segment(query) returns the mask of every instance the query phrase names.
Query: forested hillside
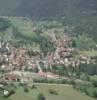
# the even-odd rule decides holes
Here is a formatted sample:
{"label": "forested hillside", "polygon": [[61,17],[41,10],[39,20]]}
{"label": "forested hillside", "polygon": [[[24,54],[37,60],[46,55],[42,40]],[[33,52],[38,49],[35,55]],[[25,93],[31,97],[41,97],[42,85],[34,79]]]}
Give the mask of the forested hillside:
{"label": "forested hillside", "polygon": [[[22,16],[27,17],[33,20],[38,20],[37,23],[40,29],[38,31],[42,30],[42,31],[46,28],[44,27],[54,27],[53,25],[53,21],[52,23],[51,20],[57,20],[58,23],[61,23],[61,26],[58,26],[58,28],[64,28],[64,33],[76,36],[84,34],[88,35],[87,34],[90,36],[96,41],[97,35],[97,0],[0,0],[0,15],[3,16]],[[18,33],[20,38],[20,32],[21,34],[22,32],[23,36],[21,35],[23,38],[28,36],[33,37],[33,33],[34,35],[35,33],[33,30],[34,27],[35,29],[35,24],[33,27],[33,23],[30,21],[26,21],[18,19],[12,20],[11,18],[11,23],[13,24],[14,28],[14,33]],[[17,32],[17,28],[20,31],[18,32]],[[39,20],[43,20],[41,21],[39,23]],[[9,34],[11,30],[12,29],[9,30]],[[45,29],[47,30],[49,28]],[[49,21],[47,21],[48,19]],[[29,24],[30,22],[30,26]]]}
{"label": "forested hillside", "polygon": [[65,17],[69,17],[69,18],[73,16],[79,17],[77,16],[82,15],[97,15],[97,0],[0,0],[0,15],[10,15],[14,16],[12,15],[19,16],[25,16],[35,19],[60,19]]}
{"label": "forested hillside", "polygon": [[[21,16],[28,17],[33,20],[61,20],[64,25],[68,25],[69,27],[69,29],[73,27],[73,31],[70,31],[73,33],[80,34],[85,33],[83,34],[87,34],[87,33],[94,37],[96,41],[97,35],[97,4],[97,0],[0,0],[0,15],[3,16]],[[69,33],[71,33],[70,32],[66,32]]]}

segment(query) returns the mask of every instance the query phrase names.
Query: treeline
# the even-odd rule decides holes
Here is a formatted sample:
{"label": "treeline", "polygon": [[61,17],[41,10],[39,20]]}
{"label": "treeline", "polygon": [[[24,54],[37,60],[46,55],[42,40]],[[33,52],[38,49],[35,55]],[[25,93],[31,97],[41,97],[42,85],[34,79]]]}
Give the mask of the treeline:
{"label": "treeline", "polygon": [[0,18],[0,31],[4,31],[9,27],[10,27],[11,24],[9,20],[2,18]]}
{"label": "treeline", "polygon": [[93,38],[94,37],[90,37],[88,34],[84,33],[83,34],[75,36],[73,40],[74,40],[75,46],[77,48],[80,50],[88,50],[97,49],[96,47],[96,43]]}
{"label": "treeline", "polygon": [[[86,77],[86,73],[88,75],[97,75],[97,64],[90,64],[92,63],[88,64],[84,63],[85,64],[82,63],[78,66],[73,67],[72,65],[68,66],[68,67],[62,64],[60,65],[54,65],[52,66],[52,70],[51,71],[56,74],[59,74],[61,76],[65,76],[69,77],[72,76],[79,77],[83,74],[81,73],[85,73],[85,75]],[[47,69],[47,71],[50,71],[50,69]]]}
{"label": "treeline", "polygon": [[92,97],[97,98],[97,87],[93,86],[95,85],[89,84],[76,84],[72,86],[75,88],[73,89],[77,89],[76,90],[81,92],[87,95]]}
{"label": "treeline", "polygon": [[80,64],[79,69],[78,68],[79,73],[83,72],[88,74],[89,75],[97,75],[97,64]]}

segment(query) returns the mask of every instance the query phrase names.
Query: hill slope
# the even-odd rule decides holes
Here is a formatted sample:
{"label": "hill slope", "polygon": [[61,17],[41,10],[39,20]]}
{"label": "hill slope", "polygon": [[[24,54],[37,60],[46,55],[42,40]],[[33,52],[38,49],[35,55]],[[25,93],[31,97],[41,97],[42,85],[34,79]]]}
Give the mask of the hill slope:
{"label": "hill slope", "polygon": [[0,15],[4,15],[25,16],[35,19],[56,19],[54,18],[58,19],[63,18],[65,16],[69,17],[71,16],[88,15],[97,15],[97,0],[0,0]]}

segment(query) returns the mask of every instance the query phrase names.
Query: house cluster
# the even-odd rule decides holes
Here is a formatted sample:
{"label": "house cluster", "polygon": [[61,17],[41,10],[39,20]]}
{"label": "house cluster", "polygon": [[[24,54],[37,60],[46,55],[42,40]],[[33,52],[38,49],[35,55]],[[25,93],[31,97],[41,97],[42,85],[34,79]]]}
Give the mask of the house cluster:
{"label": "house cluster", "polygon": [[52,56],[47,57],[51,60],[49,61],[53,63],[51,64],[63,64],[67,65],[67,66],[71,64],[72,65],[80,63],[79,62],[79,60],[74,58],[74,54],[78,52],[77,49],[73,48],[72,45],[72,38],[68,37],[69,36],[64,36],[64,37],[56,39],[56,46],[57,44],[56,51],[52,54],[50,55]]}
{"label": "house cluster", "polygon": [[66,36],[56,39],[56,46],[57,44],[55,52],[51,53],[48,53],[47,57],[45,59],[45,66],[47,67],[48,66],[49,68],[50,65],[57,64],[63,64],[67,66],[69,66],[70,65],[75,67],[81,64],[82,63],[91,64],[89,63],[95,64],[97,59],[95,57],[85,56],[80,55],[77,57],[78,56],[75,57],[76,54],[79,54],[79,50],[78,50],[72,46],[73,42],[71,37],[67,36]]}
{"label": "house cluster", "polygon": [[[58,77],[52,73],[48,72],[48,73],[43,72],[43,70],[40,64],[40,62],[42,62],[45,68],[49,68],[52,69],[52,65],[57,64],[63,64],[67,66],[72,65],[73,67],[77,66],[81,63],[85,63],[89,64],[90,63],[94,63],[96,62],[95,58],[81,56],[78,58],[74,57],[75,53],[78,53],[78,50],[72,47],[72,38],[68,37],[69,36],[64,36],[64,37],[56,39],[56,48],[55,52],[49,53],[45,57],[41,54],[37,53],[39,54],[33,55],[29,55],[27,48],[22,48],[24,47],[17,48],[8,43],[0,42],[0,70],[4,71],[6,73],[3,75],[3,79],[8,80],[16,80],[16,81],[21,79],[22,80],[32,80],[34,75],[34,77],[43,77],[47,76],[51,78],[56,77]],[[29,73],[25,75],[25,72],[29,72]]]}
{"label": "house cluster", "polygon": [[4,43],[2,41],[0,49],[0,70],[4,72],[3,76],[2,74],[3,78],[2,78],[3,80],[12,81],[10,80],[17,81],[19,80],[24,81],[31,81],[34,79],[32,78],[39,77],[45,77],[47,75],[49,78],[50,76],[54,77],[54,74],[50,73],[47,73],[47,74],[43,72],[41,66],[40,67],[40,62],[42,62],[46,65],[48,63],[44,63],[46,62],[46,59],[44,58],[41,59],[41,58],[40,54],[33,55],[29,55],[28,50],[25,48],[17,48],[11,45],[12,44]]}

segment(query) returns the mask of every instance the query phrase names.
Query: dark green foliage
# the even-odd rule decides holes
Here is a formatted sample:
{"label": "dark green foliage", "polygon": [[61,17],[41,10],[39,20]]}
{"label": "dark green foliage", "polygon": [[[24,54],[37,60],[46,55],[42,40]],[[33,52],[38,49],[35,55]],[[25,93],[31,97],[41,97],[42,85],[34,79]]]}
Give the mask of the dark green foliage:
{"label": "dark green foliage", "polygon": [[32,85],[31,89],[36,89],[38,88],[34,85]]}
{"label": "dark green foliage", "polygon": [[90,75],[96,75],[97,73],[97,64],[80,64],[79,69],[80,72],[82,72],[86,73]]}
{"label": "dark green foliage", "polygon": [[55,45],[52,40],[48,37],[41,36],[40,34],[36,34],[34,38],[33,36],[33,41],[40,44],[41,51],[46,55],[48,52],[51,52],[55,50]]}
{"label": "dark green foliage", "polygon": [[39,79],[41,78],[35,78],[33,81],[36,83],[44,83],[57,84],[73,84],[71,85],[75,84],[74,80],[63,79],[59,78],[61,79],[53,79],[43,78]]}
{"label": "dark green foliage", "polygon": [[44,51],[44,54],[47,54],[47,52],[51,52],[55,50],[55,48],[54,43],[47,38],[43,38],[42,36],[42,39],[40,43],[41,49],[43,53]]}
{"label": "dark green foliage", "polygon": [[94,91],[93,93],[93,97],[96,98],[97,98],[97,91]]}
{"label": "dark green foliage", "polygon": [[73,38],[72,43],[72,47],[76,48],[77,46],[76,42]]}
{"label": "dark green foliage", "polygon": [[76,84],[72,87],[74,87],[75,90],[76,88],[76,90],[86,94],[87,95],[92,97],[97,98],[97,88],[90,84]]}
{"label": "dark green foliage", "polygon": [[26,87],[24,87],[24,92],[28,93],[29,91],[30,90]]}
{"label": "dark green foliage", "polygon": [[55,90],[51,89],[50,88],[49,93],[53,95],[58,95],[58,94]]}
{"label": "dark green foliage", "polygon": [[92,80],[92,83],[94,87],[97,87],[97,81],[96,80]]}
{"label": "dark green foliage", "polygon": [[12,100],[7,97],[0,96],[0,100]]}
{"label": "dark green foliage", "polygon": [[[97,6],[97,1],[95,0],[90,1],[92,0],[85,1],[83,0],[59,0],[61,1],[57,0],[46,0],[43,2],[42,2],[38,0],[11,0],[7,1],[3,0],[4,1],[0,0],[0,15],[9,15],[13,16],[11,15],[18,16],[25,16],[35,19],[60,19],[66,17],[70,20],[70,18],[74,17],[72,18],[74,19],[77,15],[77,17],[81,15],[81,16],[88,15],[94,15],[92,16],[96,15],[96,11],[97,9],[96,4]],[[7,3],[7,7],[6,5]],[[94,6],[91,6],[92,5]]]}
{"label": "dark green foliage", "polygon": [[45,78],[36,78],[32,80],[36,83],[47,83],[47,79]]}
{"label": "dark green foliage", "polygon": [[0,31],[4,31],[10,26],[10,22],[6,19],[2,18],[0,18]]}
{"label": "dark green foliage", "polygon": [[89,81],[90,79],[89,80],[89,75],[86,73],[81,73],[80,76],[81,81],[82,80]]}
{"label": "dark green foliage", "polygon": [[20,81],[19,86],[23,86],[26,87],[28,85],[25,83],[21,83]]}
{"label": "dark green foliage", "polygon": [[[71,28],[69,27],[66,32],[66,33],[75,34],[84,34],[82,33],[88,34],[96,39],[97,37],[97,15],[97,1],[95,0],[86,0],[88,1],[82,0],[50,0],[46,0],[43,2],[42,2],[38,0],[11,0],[7,1],[3,0],[4,1],[0,0],[0,15],[2,15],[9,16],[7,15],[14,16],[24,16],[28,17],[32,19],[39,19],[44,20],[42,19],[52,20],[54,19],[61,20],[61,22],[63,23],[63,27],[64,25],[73,26],[73,28]],[[52,24],[48,25],[46,25],[46,28],[52,28],[53,26],[57,26],[57,23]],[[36,33],[41,33],[40,27],[44,28],[40,25],[39,29],[34,32]],[[6,5],[7,3],[7,7]],[[47,22],[48,24],[48,21]]]}
{"label": "dark green foliage", "polygon": [[60,75],[64,75],[66,70],[68,69],[63,65],[62,64],[60,65],[61,64],[57,65],[59,64],[54,64],[52,67],[52,71]]}
{"label": "dark green foliage", "polygon": [[75,39],[75,43],[72,45],[76,46],[79,50],[88,50],[92,49],[96,47],[96,43],[93,39],[93,38],[89,36],[85,33],[81,34],[83,35],[78,35]]}
{"label": "dark green foliage", "polygon": [[38,73],[39,71],[39,70],[36,66],[34,69],[34,72]]}
{"label": "dark green foliage", "polygon": [[45,94],[40,93],[39,95],[38,93],[37,100],[45,100],[46,99],[44,95]]}

